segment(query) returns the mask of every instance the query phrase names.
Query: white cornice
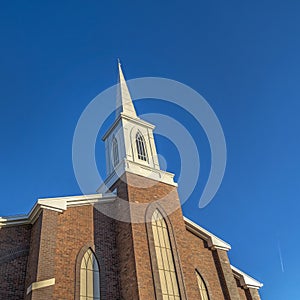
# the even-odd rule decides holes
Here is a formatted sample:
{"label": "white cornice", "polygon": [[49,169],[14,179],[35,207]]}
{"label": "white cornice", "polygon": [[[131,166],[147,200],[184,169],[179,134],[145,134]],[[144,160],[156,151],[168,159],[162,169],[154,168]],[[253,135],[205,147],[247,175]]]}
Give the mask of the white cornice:
{"label": "white cornice", "polygon": [[72,196],[52,198],[47,198],[39,199],[28,214],[19,215],[4,217],[0,217],[0,228],[6,226],[13,226],[18,225],[33,224],[36,220],[43,209],[47,209],[55,211],[62,213],[64,211],[69,207],[78,206],[98,204],[102,204],[114,201],[116,199],[116,195],[112,193],[105,194],[94,194],[88,195]]}
{"label": "white cornice", "polygon": [[[184,220],[186,225],[187,230],[188,230],[203,239],[207,242],[210,249],[220,249],[225,250],[227,251],[231,249],[231,246],[227,243],[210,232],[193,222],[189,219],[185,217],[184,216]],[[246,289],[247,288],[252,288],[257,289],[262,288],[263,284],[235,267],[231,265],[231,268],[235,277],[238,279],[242,287]]]}
{"label": "white cornice", "polygon": [[188,230],[197,236],[198,236],[206,241],[210,249],[221,249],[227,251],[231,249],[231,245],[227,243],[210,232],[192,221],[184,216],[184,220],[186,225],[187,230]]}
{"label": "white cornice", "polygon": [[102,193],[106,193],[111,186],[126,172],[134,174],[145,177],[149,179],[155,180],[161,182],[177,187],[178,185],[174,180],[174,174],[169,172],[158,169],[154,169],[154,168],[125,159],[120,162],[118,166],[115,167],[115,171],[110,174],[97,190],[97,192]]}
{"label": "white cornice", "polygon": [[263,285],[263,284],[247,274],[235,267],[231,265],[231,268],[235,277],[239,280],[240,283],[243,288],[251,288],[258,289],[262,287]]}

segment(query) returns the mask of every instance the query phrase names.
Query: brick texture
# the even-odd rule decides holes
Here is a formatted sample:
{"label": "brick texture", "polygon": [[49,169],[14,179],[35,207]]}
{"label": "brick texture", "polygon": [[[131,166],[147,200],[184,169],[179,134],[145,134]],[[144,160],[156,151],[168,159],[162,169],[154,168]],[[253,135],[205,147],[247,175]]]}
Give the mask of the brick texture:
{"label": "brick texture", "polygon": [[24,299],[25,280],[28,256],[30,244],[30,237],[31,225],[26,225],[22,226],[17,226],[0,229],[0,299]]}
{"label": "brick texture", "polygon": [[[6,227],[0,229],[0,299],[54,300],[80,300],[80,264],[85,251],[90,248],[94,251],[100,267],[100,281],[101,299],[108,300],[122,299],[135,300],[162,299],[151,225],[151,217],[155,209],[159,210],[166,220],[182,300],[188,299],[192,300],[200,298],[196,275],[196,269],[204,279],[211,300],[260,300],[258,291],[254,289],[243,289],[233,275],[226,251],[218,249],[209,249],[206,242],[186,229],[176,187],[127,173],[111,188],[117,190],[119,200],[112,203],[101,204],[101,211],[92,205],[73,206],[61,213],[44,208],[33,225]],[[26,295],[27,289],[33,282],[55,278],[55,285],[34,290]],[[116,214],[117,221],[105,215],[105,210]],[[127,222],[123,219],[134,220],[138,222]]]}
{"label": "brick texture", "polygon": [[249,288],[250,289],[246,289],[246,292],[247,300],[258,300],[262,299],[260,297],[257,289]]}
{"label": "brick texture", "polygon": [[236,281],[233,274],[228,257],[227,252],[223,250],[217,249],[213,251],[213,253],[214,257],[220,280],[220,281],[224,294],[226,300],[239,300],[239,293],[237,288]]}
{"label": "brick texture", "polygon": [[[211,299],[225,299],[238,300],[239,296],[235,280],[232,273],[226,251],[217,250],[211,251],[203,241],[186,230],[184,221],[176,188],[159,182],[145,183],[145,181],[152,181],[136,175],[126,173],[126,177],[112,188],[118,187],[118,196],[126,200],[130,203],[144,203],[149,204],[149,207],[162,209],[168,216],[170,236],[174,254],[176,269],[178,276],[181,295],[182,299],[200,299],[195,273],[196,268],[199,271],[205,280],[209,291]],[[151,254],[154,250],[149,247],[149,236],[147,230],[147,226],[143,223],[130,223],[122,228],[124,240],[120,240],[120,244],[126,244],[124,255],[124,265],[121,265],[121,285],[126,287],[126,291],[123,294],[124,299],[160,299],[161,295],[155,290],[158,284],[156,284],[152,274],[155,268],[151,259],[155,254]],[[129,207],[126,212],[137,219],[140,216],[144,217],[147,213],[147,205],[137,209]],[[144,184],[149,187],[146,189],[138,187]]]}
{"label": "brick texture", "polygon": [[236,277],[236,286],[237,284],[239,294],[240,300],[247,300],[246,290],[241,286],[239,281]]}

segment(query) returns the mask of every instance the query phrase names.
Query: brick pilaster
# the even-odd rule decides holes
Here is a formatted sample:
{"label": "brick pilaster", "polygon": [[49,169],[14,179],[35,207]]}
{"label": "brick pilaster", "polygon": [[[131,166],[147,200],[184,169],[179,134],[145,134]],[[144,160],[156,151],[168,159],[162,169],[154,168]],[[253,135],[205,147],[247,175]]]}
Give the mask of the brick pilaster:
{"label": "brick pilaster", "polygon": [[[138,299],[142,300],[155,299],[162,299],[161,295],[157,291],[158,289],[154,281],[158,281],[153,276],[153,263],[151,259],[156,253],[149,253],[155,251],[154,248],[149,246],[148,242],[150,237],[145,221],[151,221],[146,216],[146,212],[150,205],[154,204],[154,206],[159,205],[163,210],[169,214],[175,210],[181,211],[176,187],[159,182],[154,181],[134,174],[126,173],[123,179],[125,182],[120,181],[111,189],[118,188],[118,197],[124,199],[123,206],[120,210],[117,208],[118,213],[128,216],[128,219],[139,220],[140,222],[134,223],[116,222],[116,235],[120,273],[120,282],[122,299]],[[178,279],[179,288],[181,295],[181,299],[186,299],[186,294],[176,244],[176,239],[172,231],[173,224],[169,224],[170,238],[173,250],[174,260],[176,266]],[[129,203],[140,204],[132,208]],[[181,213],[180,214],[182,226],[184,226]],[[129,202],[127,207],[124,202]],[[143,185],[148,187],[143,189]]]}
{"label": "brick pilaster", "polygon": [[227,300],[240,300],[238,289],[236,283],[230,264],[226,250],[216,249],[214,251],[213,249],[213,254],[216,266],[218,270],[218,273],[222,288],[223,289],[224,297]]}
{"label": "brick pilaster", "polygon": [[57,218],[58,212],[46,209],[43,209],[38,219],[35,223],[31,239],[31,247],[29,255],[28,266],[29,271],[26,282],[25,293],[26,295],[25,300],[53,300],[53,294],[54,286],[42,287],[44,288],[34,290],[27,294],[27,289],[32,283],[55,278],[55,266],[54,259],[55,261],[56,238]]}
{"label": "brick pilaster", "polygon": [[246,288],[246,292],[247,300],[260,300],[260,297],[257,289],[251,288],[247,289]]}

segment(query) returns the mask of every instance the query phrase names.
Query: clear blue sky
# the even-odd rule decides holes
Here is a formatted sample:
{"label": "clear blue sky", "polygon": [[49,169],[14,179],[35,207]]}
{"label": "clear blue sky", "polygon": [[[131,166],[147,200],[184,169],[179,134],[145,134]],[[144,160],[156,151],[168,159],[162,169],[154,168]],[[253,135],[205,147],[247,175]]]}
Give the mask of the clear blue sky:
{"label": "clear blue sky", "polygon": [[[122,59],[127,78],[150,76],[166,77],[185,83],[203,95],[217,114],[224,130],[228,149],[227,169],[221,188],[210,205],[201,210],[197,208],[197,199],[192,199],[182,207],[186,215],[232,244],[230,255],[232,263],[264,283],[261,293],[264,300],[300,299],[299,282],[299,224],[299,171],[300,51],[300,4],[299,0],[277,1],[147,1],[133,3],[129,1],[16,1],[1,1],[0,8],[1,39],[0,56],[0,161],[1,199],[0,216],[28,212],[38,197],[48,197],[81,194],[73,173],[71,152],[73,132],[82,110],[99,92],[116,83],[117,76],[116,57]],[[164,151],[164,139],[158,139],[158,148]],[[172,171],[177,172],[170,156],[169,166]],[[280,246],[284,268],[280,264]]]}

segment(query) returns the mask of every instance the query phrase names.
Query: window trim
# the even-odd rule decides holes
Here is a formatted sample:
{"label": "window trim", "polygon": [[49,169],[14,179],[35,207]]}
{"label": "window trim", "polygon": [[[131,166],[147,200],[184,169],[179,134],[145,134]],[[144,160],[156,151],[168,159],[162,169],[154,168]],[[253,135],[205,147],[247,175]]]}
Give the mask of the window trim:
{"label": "window trim", "polygon": [[153,287],[155,295],[157,300],[163,299],[161,289],[159,274],[157,266],[157,261],[154,243],[154,239],[152,229],[152,222],[151,224],[152,215],[157,208],[161,214],[166,222],[169,234],[170,242],[172,249],[173,254],[174,262],[178,283],[180,298],[182,300],[187,300],[187,297],[184,285],[183,276],[183,272],[181,266],[180,260],[178,255],[176,241],[172,224],[169,218],[160,204],[156,202],[157,203],[150,203],[146,209],[145,218],[145,223],[148,240],[148,243],[150,255],[150,263],[153,277]]}
{"label": "window trim", "polygon": [[152,219],[151,223],[154,240],[154,244],[156,253],[156,257],[158,262],[160,261],[157,266],[160,279],[160,283],[162,288],[164,288],[165,292],[162,291],[163,297],[174,297],[179,300],[180,300],[179,286],[178,281],[177,272],[175,268],[175,263],[172,246],[171,244],[169,231],[166,223],[163,216],[157,208],[152,215]]}
{"label": "window trim", "polygon": [[210,295],[209,291],[208,286],[202,275],[198,269],[196,268],[195,270],[197,283],[200,296],[201,299],[199,300],[204,300],[206,299],[202,299],[202,295],[200,285],[199,287],[198,277],[200,278],[204,285],[207,296],[207,299],[210,300]]}
{"label": "window trim", "polygon": [[120,160],[119,155],[119,147],[118,142],[115,136],[114,136],[112,140],[112,159],[113,167],[115,167],[119,164]]}
{"label": "window trim", "polygon": [[148,155],[147,150],[146,141],[142,133],[138,130],[135,135],[135,148],[136,146],[137,159],[140,161],[149,163],[148,162]]}
{"label": "window trim", "polygon": [[[93,250],[89,247],[82,257],[80,271],[80,300],[83,296],[83,298],[90,299],[89,293],[93,294],[92,299],[97,298],[95,299],[101,300],[100,279],[100,266],[97,258]],[[82,281],[82,277],[84,277],[85,285],[84,292],[81,288]],[[93,283],[89,282],[88,278],[92,273]],[[94,277],[97,272],[97,276],[96,278]],[[89,264],[91,263],[92,265]],[[97,279],[98,276],[98,281]]]}
{"label": "window trim", "polygon": [[89,248],[92,250],[98,262],[99,269],[100,271],[99,276],[100,284],[99,282],[101,300],[105,300],[106,298],[106,278],[105,273],[106,273],[103,261],[101,260],[97,254],[97,252],[95,249],[95,245],[91,243],[88,243],[82,247],[79,251],[76,258],[75,271],[75,281],[74,286],[75,284],[74,295],[74,299],[76,300],[80,300],[80,275],[81,263],[84,255]]}

